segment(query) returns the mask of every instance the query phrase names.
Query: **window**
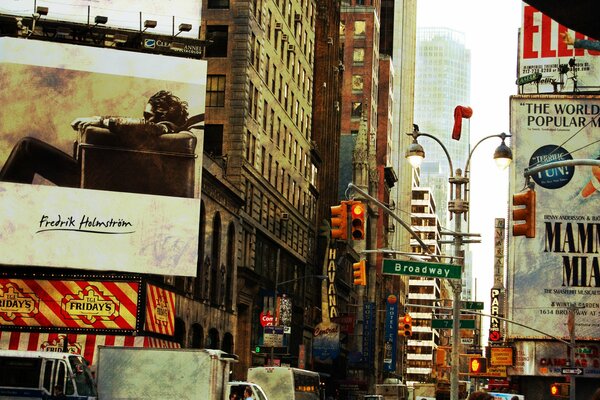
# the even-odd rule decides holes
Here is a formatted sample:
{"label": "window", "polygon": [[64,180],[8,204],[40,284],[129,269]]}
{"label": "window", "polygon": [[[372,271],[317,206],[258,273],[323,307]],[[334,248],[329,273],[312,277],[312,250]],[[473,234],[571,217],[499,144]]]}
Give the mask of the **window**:
{"label": "window", "polygon": [[206,124],[204,128],[204,152],[210,155],[215,156],[223,156],[223,125],[211,124]]}
{"label": "window", "polygon": [[225,107],[225,97],[226,75],[207,75],[206,107]]}
{"label": "window", "polygon": [[210,9],[228,9],[229,7],[229,0],[208,0],[207,4],[207,8]]}
{"label": "window", "polygon": [[362,91],[364,83],[362,75],[352,75],[352,90],[355,91]]}
{"label": "window", "polygon": [[228,31],[228,25],[212,25],[206,27],[206,39],[213,41],[210,45],[206,47],[205,52],[206,57],[227,57]]}
{"label": "window", "polygon": [[353,62],[362,64],[364,62],[365,50],[364,48],[355,48],[353,51]]}
{"label": "window", "polygon": [[345,35],[345,23],[344,21],[340,21],[339,35],[342,37]]}
{"label": "window", "polygon": [[351,116],[354,117],[358,117],[358,118],[362,116],[362,102],[353,102],[352,105]]}
{"label": "window", "polygon": [[354,35],[357,36],[364,36],[366,31],[366,22],[364,21],[354,21]]}

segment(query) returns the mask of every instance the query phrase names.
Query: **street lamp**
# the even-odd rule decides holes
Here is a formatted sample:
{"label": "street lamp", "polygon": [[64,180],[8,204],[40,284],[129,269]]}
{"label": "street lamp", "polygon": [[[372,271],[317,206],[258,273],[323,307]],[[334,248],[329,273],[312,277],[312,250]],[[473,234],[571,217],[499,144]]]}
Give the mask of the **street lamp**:
{"label": "street lamp", "polygon": [[[505,143],[505,139],[511,136],[504,133],[485,137],[478,142],[469,153],[464,172],[459,169],[454,170],[450,154],[442,142],[435,136],[420,132],[416,126],[412,133],[407,133],[413,137],[413,143],[407,148],[406,157],[414,168],[418,168],[425,157],[425,152],[422,146],[417,141],[418,137],[423,136],[431,138],[441,146],[447,157],[449,164],[451,177],[449,177],[450,189],[450,199],[448,203],[448,209],[452,214],[456,214],[454,218],[455,226],[453,234],[454,261],[464,269],[464,260],[462,246],[466,243],[472,243],[468,240],[462,238],[470,234],[461,232],[461,214],[468,214],[469,208],[468,194],[469,174],[469,169],[471,157],[474,151],[480,143],[488,139],[498,137],[503,141],[494,153],[494,158],[499,167],[506,168],[512,160],[512,151]],[[462,286],[462,279],[451,284],[453,289],[453,314],[452,337],[451,383],[451,400],[459,400],[459,379],[460,313],[460,309]]]}

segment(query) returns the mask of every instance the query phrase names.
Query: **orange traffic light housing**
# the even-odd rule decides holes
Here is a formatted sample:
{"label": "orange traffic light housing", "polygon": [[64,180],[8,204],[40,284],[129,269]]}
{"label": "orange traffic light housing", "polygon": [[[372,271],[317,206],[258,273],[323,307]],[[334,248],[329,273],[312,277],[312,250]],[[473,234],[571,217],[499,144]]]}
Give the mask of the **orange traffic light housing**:
{"label": "orange traffic light housing", "polygon": [[331,206],[331,239],[347,240],[348,236],[347,218],[348,220],[347,209],[348,209],[347,202],[343,201],[337,206]]}
{"label": "orange traffic light housing", "polygon": [[570,384],[568,383],[552,383],[550,387],[550,392],[551,396],[559,398],[568,398],[570,394]]}
{"label": "orange traffic light housing", "polygon": [[469,366],[469,370],[470,374],[478,374],[485,373],[487,370],[487,359],[483,357],[475,357],[470,359]]}
{"label": "orange traffic light housing", "polygon": [[410,337],[412,334],[412,324],[413,320],[410,314],[406,313],[403,317],[400,318],[399,322],[398,331],[398,335],[401,336]]}
{"label": "orange traffic light housing", "polygon": [[358,201],[352,201],[351,204],[351,234],[353,240],[365,240],[365,220],[366,208],[362,202]]}
{"label": "orange traffic light housing", "polygon": [[[525,236],[528,238],[535,238],[535,227],[536,223],[535,219],[536,207],[536,192],[530,188],[525,191],[520,193],[514,194],[512,202],[514,206],[524,206],[517,208],[513,208],[512,214],[513,218],[513,236]],[[518,224],[516,221],[524,221]]]}
{"label": "orange traffic light housing", "polygon": [[356,263],[353,263],[352,267],[353,269],[353,284],[356,285],[366,286],[367,281],[366,274],[366,260],[363,259]]}

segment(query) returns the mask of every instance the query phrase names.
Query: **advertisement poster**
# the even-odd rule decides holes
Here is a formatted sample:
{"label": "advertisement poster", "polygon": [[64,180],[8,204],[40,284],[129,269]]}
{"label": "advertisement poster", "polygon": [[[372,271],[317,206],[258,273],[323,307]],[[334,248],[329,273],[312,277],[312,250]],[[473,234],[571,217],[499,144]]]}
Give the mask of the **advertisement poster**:
{"label": "advertisement poster", "polygon": [[573,38],[584,39],[588,38],[559,24],[530,5],[523,3],[523,14],[519,48],[518,78],[537,73],[541,73],[541,80],[538,85],[531,83],[523,85],[521,93],[545,93],[554,93],[580,91],[596,91],[600,89],[598,78],[600,71],[600,52],[576,48],[564,43],[561,34],[568,32]]}
{"label": "advertisement poster", "polygon": [[[508,286],[510,319],[524,325],[508,324],[509,336],[520,338],[546,338],[550,335],[561,338],[569,338],[569,309],[574,311],[574,333],[578,340],[600,337],[600,166],[561,166],[533,174],[531,178],[535,186],[535,237],[515,236],[510,229],[509,281]],[[511,101],[511,124],[513,156],[510,187],[512,195],[523,191],[525,187],[524,169],[552,162],[576,159],[598,160],[600,155],[600,96],[512,96]]]}
{"label": "advertisement poster", "polygon": [[0,326],[16,328],[66,328],[91,331],[102,330],[133,331],[137,329],[139,287],[139,282],[117,282],[109,281],[20,279],[0,278]]}
{"label": "advertisement poster", "polygon": [[0,39],[0,207],[0,263],[13,265],[59,267],[189,276],[196,274],[203,138],[202,131],[186,125],[190,117],[203,113],[206,82],[206,61],[6,37]]}
{"label": "advertisement poster", "polygon": [[509,366],[507,371],[510,376],[517,375],[544,376],[564,377],[563,369],[570,368],[581,370],[580,375],[587,378],[596,378],[600,377],[600,345],[596,342],[585,342],[577,343],[574,354],[574,365],[570,365],[570,356],[567,352],[567,347],[564,343],[548,342],[520,341],[515,344],[515,363],[513,367]]}
{"label": "advertisement poster", "polygon": [[179,25],[183,23],[192,25],[192,29],[187,32],[183,32],[178,36],[198,37],[201,18],[201,0],[165,0],[157,1],[135,0],[122,1],[106,0],[70,0],[52,1],[11,0],[0,2],[0,13],[31,17],[38,7],[47,7],[48,13],[41,18],[59,21],[64,21],[82,23],[94,25],[96,16],[108,17],[103,26],[136,30],[144,30],[143,21],[148,20],[156,20],[156,26],[149,29],[154,33],[170,35],[178,32]]}

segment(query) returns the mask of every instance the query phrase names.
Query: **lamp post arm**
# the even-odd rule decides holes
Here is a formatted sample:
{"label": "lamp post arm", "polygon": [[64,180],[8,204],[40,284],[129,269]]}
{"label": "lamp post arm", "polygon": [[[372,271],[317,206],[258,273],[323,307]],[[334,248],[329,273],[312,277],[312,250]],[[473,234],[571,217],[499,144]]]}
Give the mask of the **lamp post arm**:
{"label": "lamp post arm", "polygon": [[483,138],[477,142],[470,152],[465,166],[465,177],[468,177],[471,158],[476,148],[484,141],[488,139],[498,137],[502,139],[504,141],[506,137],[510,137],[513,135],[509,135],[505,133],[501,133],[501,134],[490,135]]}
{"label": "lamp post arm", "polygon": [[387,214],[391,216],[403,226],[412,236],[418,242],[425,253],[429,255],[436,256],[431,253],[427,246],[419,236],[414,232],[410,226],[395,214],[386,206],[375,198],[371,196],[355,185],[351,181],[348,185],[348,189],[352,189],[371,201],[372,201],[385,211]]}
{"label": "lamp post arm", "polygon": [[416,139],[420,136],[424,136],[432,139],[438,143],[442,148],[445,153],[448,160],[451,173],[453,176],[454,172],[453,164],[451,158],[451,157],[445,145],[436,137],[430,134],[417,131],[413,131],[412,133],[409,133],[409,135],[412,135],[414,139]]}
{"label": "lamp post arm", "polygon": [[574,159],[570,160],[565,160],[548,163],[539,165],[532,167],[528,167],[524,169],[524,176],[527,178],[537,173],[550,169],[558,167],[569,166],[600,166],[600,160],[586,159]]}

